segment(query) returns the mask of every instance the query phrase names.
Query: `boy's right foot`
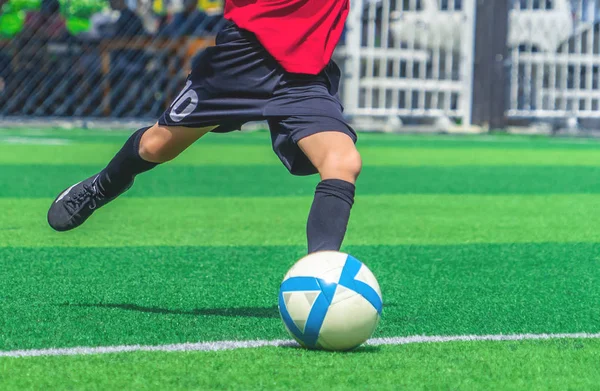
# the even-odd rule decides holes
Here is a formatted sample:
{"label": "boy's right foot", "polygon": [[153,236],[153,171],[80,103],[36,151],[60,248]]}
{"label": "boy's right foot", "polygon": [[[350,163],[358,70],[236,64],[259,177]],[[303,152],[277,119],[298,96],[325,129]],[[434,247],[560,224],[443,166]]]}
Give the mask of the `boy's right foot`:
{"label": "boy's right foot", "polygon": [[132,186],[133,181],[118,194],[111,198],[104,196],[97,182],[98,174],[68,188],[59,195],[52,204],[48,212],[48,222],[51,227],[58,231],[67,231],[76,228],[85,222],[92,214],[97,209],[103,206],[113,200],[126,191]]}

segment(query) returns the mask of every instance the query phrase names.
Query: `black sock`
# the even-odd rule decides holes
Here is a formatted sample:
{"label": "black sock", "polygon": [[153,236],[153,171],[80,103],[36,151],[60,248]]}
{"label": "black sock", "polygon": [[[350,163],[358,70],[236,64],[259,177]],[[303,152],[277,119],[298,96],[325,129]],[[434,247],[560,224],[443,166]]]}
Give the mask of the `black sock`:
{"label": "black sock", "polygon": [[98,179],[98,183],[103,194],[108,197],[114,197],[121,193],[133,180],[136,175],[154,168],[158,164],[143,160],[139,153],[139,146],[142,135],[150,127],[146,127],[138,130],[132,134],[121,149],[104,169],[100,173]]}
{"label": "black sock", "polygon": [[308,252],[312,253],[317,251],[330,250],[338,251],[340,248],[345,235],[351,208],[354,202],[355,187],[352,183],[337,179],[328,179],[320,182],[316,188],[314,200],[309,214],[307,226]]}

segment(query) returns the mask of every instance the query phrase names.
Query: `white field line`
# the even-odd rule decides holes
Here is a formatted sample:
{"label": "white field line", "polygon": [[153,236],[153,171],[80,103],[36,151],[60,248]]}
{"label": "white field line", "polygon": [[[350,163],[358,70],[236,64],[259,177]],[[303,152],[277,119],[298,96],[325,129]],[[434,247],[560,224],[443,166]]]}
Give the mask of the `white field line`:
{"label": "white field line", "polygon": [[66,145],[71,143],[69,139],[51,138],[25,137],[6,137],[0,136],[0,144],[20,144],[43,145]]}
{"label": "white field line", "polygon": [[[0,357],[28,357],[86,355],[147,351],[154,352],[175,352],[231,350],[249,348],[267,347],[298,346],[295,342],[288,340],[250,340],[246,341],[222,341],[195,343],[189,343],[149,346],[139,345],[131,345],[96,347],[82,347],[0,351]],[[476,341],[511,341],[565,339],[600,339],[600,333],[567,333],[563,334],[544,334],[484,335],[442,336],[418,336],[379,338],[369,340],[366,344],[371,346],[390,345],[399,345],[421,343],[463,342]]]}

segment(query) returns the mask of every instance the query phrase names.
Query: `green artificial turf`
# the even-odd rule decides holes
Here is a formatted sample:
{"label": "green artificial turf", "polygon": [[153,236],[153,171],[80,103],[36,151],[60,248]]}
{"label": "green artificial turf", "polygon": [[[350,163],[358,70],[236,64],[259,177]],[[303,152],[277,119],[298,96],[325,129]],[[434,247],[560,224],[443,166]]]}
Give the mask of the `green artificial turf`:
{"label": "green artificial turf", "polygon": [[[412,167],[386,166],[369,167],[363,169],[358,184],[358,195],[409,194],[555,194],[600,193],[600,167],[589,167],[473,166],[439,167],[434,166]],[[238,197],[311,196],[318,181],[317,176],[297,177],[290,175],[284,167],[255,165],[237,166],[184,166],[167,165],[156,168],[151,175],[140,176],[131,190],[124,197],[146,197],[201,196]],[[54,198],[57,192],[84,178],[91,176],[101,170],[100,166],[55,165],[48,166],[29,165],[7,165],[0,172],[0,183],[5,184],[0,190],[0,197]],[[11,179],[20,176],[21,180],[16,182]]]}
{"label": "green artificial turf", "polygon": [[484,389],[509,390],[595,390],[600,382],[600,368],[598,364],[599,340],[558,340],[553,341],[499,342],[477,342],[371,347],[347,354],[302,351],[294,348],[268,348],[215,352],[173,353],[136,353],[93,356],[8,359],[0,361],[0,369],[4,370],[5,376],[0,375],[0,387],[7,389],[72,389],[95,390],[118,389],[184,390],[229,389],[258,390],[266,389],[289,390],[313,390],[317,389],[346,390],[352,389],[363,390],[479,390]]}
{"label": "green artificial turf", "polygon": [[[465,148],[536,149],[600,149],[600,140],[593,138],[583,138],[511,135],[500,132],[489,134],[466,135],[408,134],[365,132],[359,134],[359,142],[375,146],[425,147],[430,148]],[[0,141],[5,144],[44,143],[62,141],[113,143],[125,140],[135,129],[134,127],[119,129],[84,129],[74,128],[70,129],[56,128],[26,128],[21,126],[16,128],[0,127]],[[225,135],[210,133],[202,139],[202,143],[219,144],[225,144],[264,145],[264,142],[269,142],[269,135],[267,130],[254,131],[232,132]]]}
{"label": "green artificial turf", "polygon": [[[600,148],[578,149],[566,149],[552,148],[540,149],[482,148],[450,146],[444,148],[430,147],[377,146],[365,142],[357,144],[366,166],[433,166],[490,165],[494,166],[517,165],[544,166],[600,166]],[[124,140],[117,140],[113,143],[86,143],[76,142],[63,145],[29,144],[0,144],[0,164],[82,165],[102,165],[118,151]],[[229,144],[221,143],[208,143],[201,140],[171,163],[173,165],[197,165],[201,166],[238,165],[281,165],[272,151],[269,139],[264,139],[262,143],[248,145],[233,141]]]}
{"label": "green artificial turf", "polygon": [[[53,199],[24,199],[0,198],[0,209],[6,222],[0,230],[0,247],[76,247],[184,245],[204,246],[305,245],[305,225],[312,198],[307,197],[198,197],[124,198],[107,206],[79,229],[65,233],[54,233],[46,224],[46,212]],[[600,242],[600,197],[592,194],[584,195],[390,195],[357,197],[347,235],[346,244],[374,245],[425,244],[560,242]]]}
{"label": "green artificial turf", "polygon": [[[318,177],[291,177],[271,152],[268,132],[209,135],[177,160],[139,177],[131,191],[93,216],[83,227],[69,233],[56,233],[46,225],[46,212],[54,197],[66,187],[97,172],[118,149],[130,132],[0,129],[0,350],[141,344],[148,345],[205,341],[288,338],[277,313],[276,290],[286,270],[306,252],[305,223]],[[364,165],[343,249],[364,261],[378,277],[386,304],[376,337],[438,335],[600,332],[600,143],[594,140],[503,136],[402,136],[386,134],[366,134],[359,136]],[[592,389],[599,384],[599,340],[564,341],[464,342],[366,348],[351,354],[314,353],[285,347],[203,353],[127,353],[98,356],[0,359],[0,389],[336,389]]]}
{"label": "green artificial turf", "polygon": [[[134,344],[159,344],[213,340],[275,339],[287,337],[276,310],[278,285],[292,262],[303,254],[303,247],[178,247],[72,248],[0,249],[0,269],[13,278],[4,281],[0,312],[4,314],[0,350],[78,346],[96,346]],[[385,309],[377,336],[490,334],[509,333],[557,333],[596,332],[600,323],[600,284],[600,244],[543,244],[426,246],[349,246],[345,249],[365,262],[378,277],[383,293]]]}

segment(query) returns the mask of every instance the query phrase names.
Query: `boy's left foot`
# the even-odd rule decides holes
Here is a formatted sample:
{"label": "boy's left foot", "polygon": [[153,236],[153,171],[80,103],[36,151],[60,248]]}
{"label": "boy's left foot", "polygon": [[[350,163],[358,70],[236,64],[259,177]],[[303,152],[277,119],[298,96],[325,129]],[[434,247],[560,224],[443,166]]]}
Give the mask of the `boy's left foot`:
{"label": "boy's left foot", "polygon": [[[68,188],[59,195],[52,204],[48,212],[48,222],[51,227],[58,231],[67,231],[76,228],[85,222],[92,214],[97,209],[115,199],[118,195],[111,198],[104,196],[97,182],[98,174]],[[134,182],[132,181],[119,195],[128,190]]]}

